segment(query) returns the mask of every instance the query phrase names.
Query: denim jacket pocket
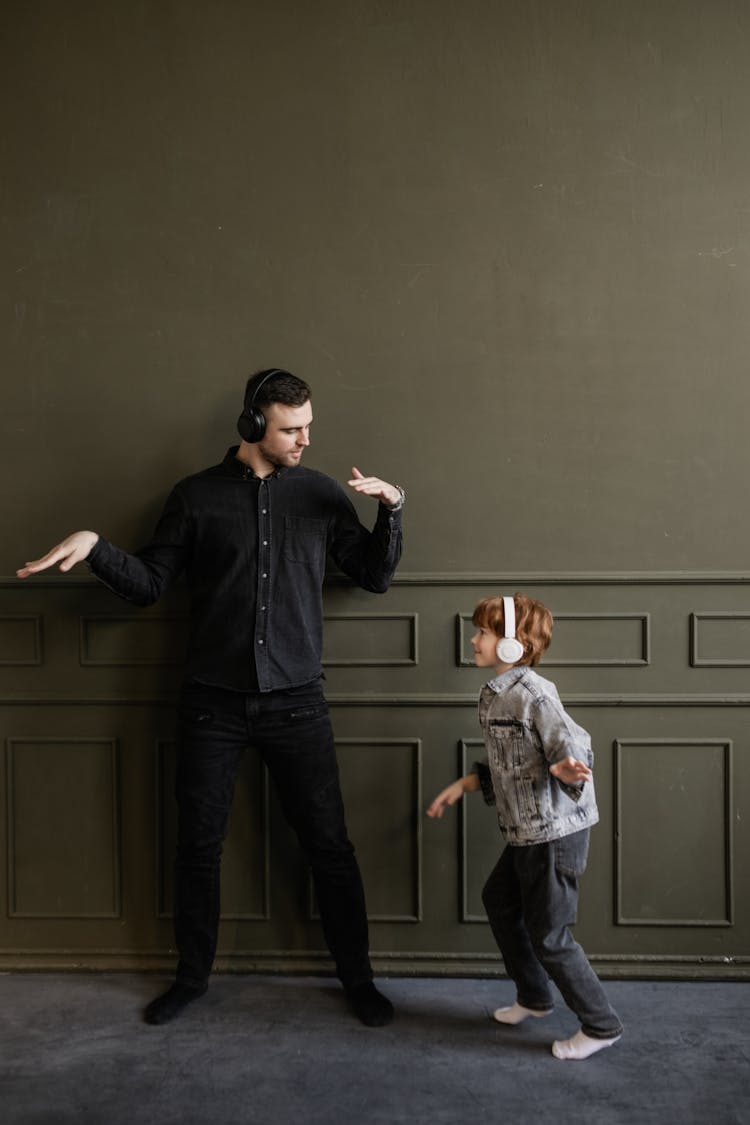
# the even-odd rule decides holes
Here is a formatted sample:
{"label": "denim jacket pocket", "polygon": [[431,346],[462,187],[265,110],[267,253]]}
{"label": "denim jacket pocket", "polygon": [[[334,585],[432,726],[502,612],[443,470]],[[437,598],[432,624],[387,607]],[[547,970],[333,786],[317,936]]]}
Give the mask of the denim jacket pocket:
{"label": "denim jacket pocket", "polygon": [[538,827],[544,820],[544,809],[540,807],[539,794],[538,788],[535,784],[533,777],[520,775],[514,781],[519,823],[526,828]]}
{"label": "denim jacket pocket", "polygon": [[560,873],[578,878],[584,873],[586,868],[589,848],[590,830],[587,828],[553,841],[555,861],[555,867]]}
{"label": "denim jacket pocket", "polygon": [[511,719],[490,719],[488,727],[491,750],[495,765],[502,770],[511,770],[524,765],[524,727],[522,723]]}

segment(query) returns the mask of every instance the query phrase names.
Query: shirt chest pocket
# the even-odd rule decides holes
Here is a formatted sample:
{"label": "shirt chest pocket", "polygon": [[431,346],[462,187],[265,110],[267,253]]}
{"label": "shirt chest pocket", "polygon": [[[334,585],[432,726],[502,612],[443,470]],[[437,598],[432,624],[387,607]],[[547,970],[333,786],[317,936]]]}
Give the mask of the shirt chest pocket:
{"label": "shirt chest pocket", "polygon": [[284,516],[283,557],[291,562],[317,569],[323,565],[325,560],[327,524],[325,520],[307,517]]}
{"label": "shirt chest pocket", "polygon": [[504,770],[510,770],[521,767],[525,760],[524,746],[525,732],[523,724],[515,720],[509,719],[495,719],[489,721],[489,749],[497,768]]}

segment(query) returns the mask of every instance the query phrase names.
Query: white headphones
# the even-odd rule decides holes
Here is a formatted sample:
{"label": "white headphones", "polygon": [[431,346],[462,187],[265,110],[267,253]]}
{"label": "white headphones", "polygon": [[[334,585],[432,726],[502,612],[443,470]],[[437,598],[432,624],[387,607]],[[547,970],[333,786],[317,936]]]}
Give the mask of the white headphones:
{"label": "white headphones", "polygon": [[504,624],[504,637],[497,642],[496,653],[499,661],[508,664],[514,664],[521,660],[524,654],[524,647],[515,637],[515,606],[513,597],[503,596]]}

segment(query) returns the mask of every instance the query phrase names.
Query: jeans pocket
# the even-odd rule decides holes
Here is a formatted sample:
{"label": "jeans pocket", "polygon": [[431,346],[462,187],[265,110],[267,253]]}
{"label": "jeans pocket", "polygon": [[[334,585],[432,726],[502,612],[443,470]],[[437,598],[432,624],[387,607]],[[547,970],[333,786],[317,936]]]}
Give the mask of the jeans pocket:
{"label": "jeans pocket", "polygon": [[565,837],[553,841],[554,849],[555,867],[561,874],[577,877],[582,875],[586,869],[589,847],[590,829],[584,829]]}
{"label": "jeans pocket", "polygon": [[288,722],[293,723],[311,721],[321,718],[327,714],[328,708],[326,703],[321,703],[285,712],[286,718]]}
{"label": "jeans pocket", "polygon": [[206,727],[213,723],[214,719],[214,712],[208,709],[185,704],[180,706],[178,714],[179,720],[182,724],[192,727]]}

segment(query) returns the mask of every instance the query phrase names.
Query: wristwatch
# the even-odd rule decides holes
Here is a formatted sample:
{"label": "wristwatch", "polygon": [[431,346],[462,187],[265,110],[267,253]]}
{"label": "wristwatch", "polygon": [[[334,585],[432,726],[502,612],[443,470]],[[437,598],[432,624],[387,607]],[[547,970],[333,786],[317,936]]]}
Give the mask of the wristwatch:
{"label": "wristwatch", "polygon": [[405,491],[402,486],[395,484],[394,486],[398,491],[400,495],[400,499],[395,505],[389,506],[389,510],[393,512],[398,511],[404,506],[406,495]]}

